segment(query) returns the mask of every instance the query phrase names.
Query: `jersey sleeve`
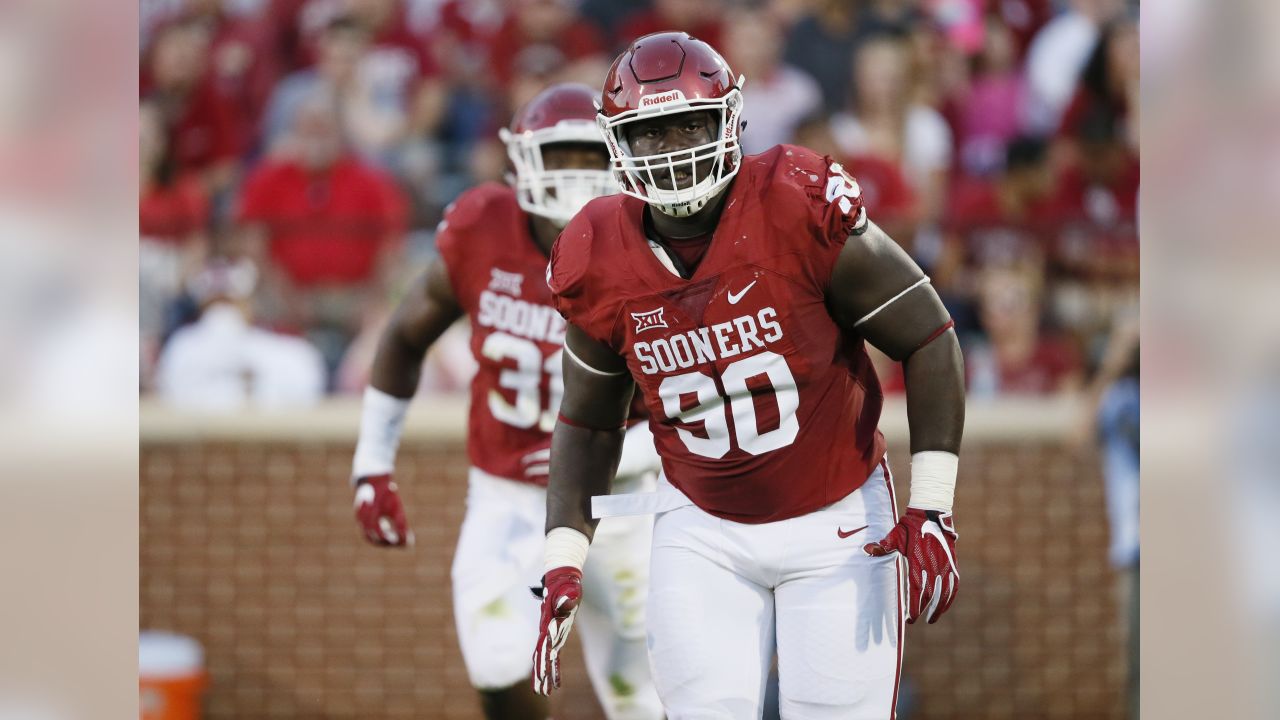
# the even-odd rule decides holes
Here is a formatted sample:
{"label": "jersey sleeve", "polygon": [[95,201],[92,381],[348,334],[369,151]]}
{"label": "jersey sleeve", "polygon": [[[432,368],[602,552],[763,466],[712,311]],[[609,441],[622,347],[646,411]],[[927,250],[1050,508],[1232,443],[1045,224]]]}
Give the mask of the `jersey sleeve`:
{"label": "jersey sleeve", "polygon": [[778,229],[793,237],[808,238],[802,253],[808,271],[819,286],[826,287],[837,258],[848,238],[864,233],[869,225],[860,185],[844,167],[830,158],[796,147],[786,147],[786,162],[781,163],[768,204],[770,208],[793,209],[777,216],[790,226]]}
{"label": "jersey sleeve", "polygon": [[869,225],[860,185],[841,164],[824,157],[825,173],[820,175],[823,184],[821,197],[814,200],[815,221],[823,237],[819,240],[841,246],[850,235],[860,235],[865,232]]}
{"label": "jersey sleeve", "polygon": [[463,309],[468,312],[472,312],[467,299],[474,295],[469,289],[470,265],[467,261],[474,253],[467,253],[468,240],[470,229],[482,212],[469,193],[465,193],[452,204],[447,207],[441,221],[437,227],[436,238],[437,251],[444,262],[453,292]]}
{"label": "jersey sleeve", "polygon": [[576,326],[598,341],[610,345],[611,330],[602,323],[600,303],[593,301],[588,270],[590,266],[592,248],[595,237],[595,230],[587,212],[579,212],[563,230],[554,244],[547,272],[547,282],[552,294],[553,305],[566,321]]}

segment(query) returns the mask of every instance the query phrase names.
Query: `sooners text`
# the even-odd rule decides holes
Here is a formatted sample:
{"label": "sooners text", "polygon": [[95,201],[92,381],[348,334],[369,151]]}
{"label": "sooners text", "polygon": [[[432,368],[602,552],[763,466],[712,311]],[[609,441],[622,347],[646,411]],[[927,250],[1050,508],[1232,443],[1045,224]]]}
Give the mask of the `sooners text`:
{"label": "sooners text", "polygon": [[729,358],[776,341],[784,336],[774,308],[766,306],[754,315],[743,315],[732,320],[662,338],[633,343],[632,349],[645,375],[688,368],[720,359]]}
{"label": "sooners text", "polygon": [[504,295],[485,290],[480,293],[479,302],[479,311],[476,319],[479,326],[494,328],[518,336],[537,341],[563,344],[566,325],[564,319],[550,306],[531,303]]}

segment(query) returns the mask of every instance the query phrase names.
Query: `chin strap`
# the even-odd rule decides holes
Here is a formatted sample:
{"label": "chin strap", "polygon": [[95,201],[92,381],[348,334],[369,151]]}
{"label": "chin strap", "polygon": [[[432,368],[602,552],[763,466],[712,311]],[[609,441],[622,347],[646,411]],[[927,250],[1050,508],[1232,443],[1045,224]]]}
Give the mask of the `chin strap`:
{"label": "chin strap", "polygon": [[672,217],[687,217],[695,214],[706,206],[711,199],[711,195],[704,195],[700,197],[690,201],[672,205],[659,202],[654,202],[654,207],[662,213]]}

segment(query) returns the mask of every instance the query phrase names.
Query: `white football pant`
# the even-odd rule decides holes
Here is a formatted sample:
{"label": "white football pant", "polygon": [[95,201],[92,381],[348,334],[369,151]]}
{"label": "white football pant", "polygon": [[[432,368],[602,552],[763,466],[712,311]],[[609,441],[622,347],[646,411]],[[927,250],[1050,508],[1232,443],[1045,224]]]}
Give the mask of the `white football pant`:
{"label": "white football pant", "polygon": [[[480,690],[504,688],[531,679],[533,651],[538,637],[540,604],[529,589],[542,583],[546,492],[543,488],[499,478],[472,467],[469,476],[467,508],[451,571],[456,627],[471,685]],[[652,516],[636,516],[607,519],[599,524],[583,572],[583,600],[574,622],[574,632],[581,640],[590,680],[609,720],[655,720],[664,716],[651,680],[645,644],[645,601]]]}
{"label": "white football pant", "polygon": [[[654,531],[647,618],[653,679],[670,720],[739,720],[761,717],[766,680],[775,649],[778,655],[780,710],[783,720],[887,720],[894,717],[905,619],[897,554],[881,558],[866,557],[862,546],[881,539],[896,524],[896,509],[884,465],[856,491],[832,505],[800,517],[764,524],[743,524],[717,518],[688,503],[657,515]],[[664,482],[659,494],[675,491]]]}

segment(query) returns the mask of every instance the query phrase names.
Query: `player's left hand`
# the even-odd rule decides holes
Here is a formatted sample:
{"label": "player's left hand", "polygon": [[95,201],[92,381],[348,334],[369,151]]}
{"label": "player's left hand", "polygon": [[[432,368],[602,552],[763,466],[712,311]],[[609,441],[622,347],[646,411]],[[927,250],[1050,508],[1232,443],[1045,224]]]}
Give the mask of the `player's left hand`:
{"label": "player's left hand", "polygon": [[958,591],[959,574],[955,554],[955,542],[958,536],[955,530],[952,514],[908,508],[897,524],[883,540],[863,546],[864,551],[875,558],[898,552],[907,559],[909,581],[907,611],[908,624],[922,617],[931,625],[950,607]]}
{"label": "player's left hand", "polygon": [[354,509],[357,521],[367,540],[375,545],[398,547],[413,546],[414,536],[408,526],[402,502],[399,496],[397,486],[389,474],[358,478],[355,488]]}
{"label": "player's left hand", "polygon": [[560,671],[558,655],[567,640],[581,599],[582,587],[582,572],[574,567],[560,567],[547,572],[543,579],[540,631],[533,658],[533,687],[536,692],[545,696],[560,686]]}

